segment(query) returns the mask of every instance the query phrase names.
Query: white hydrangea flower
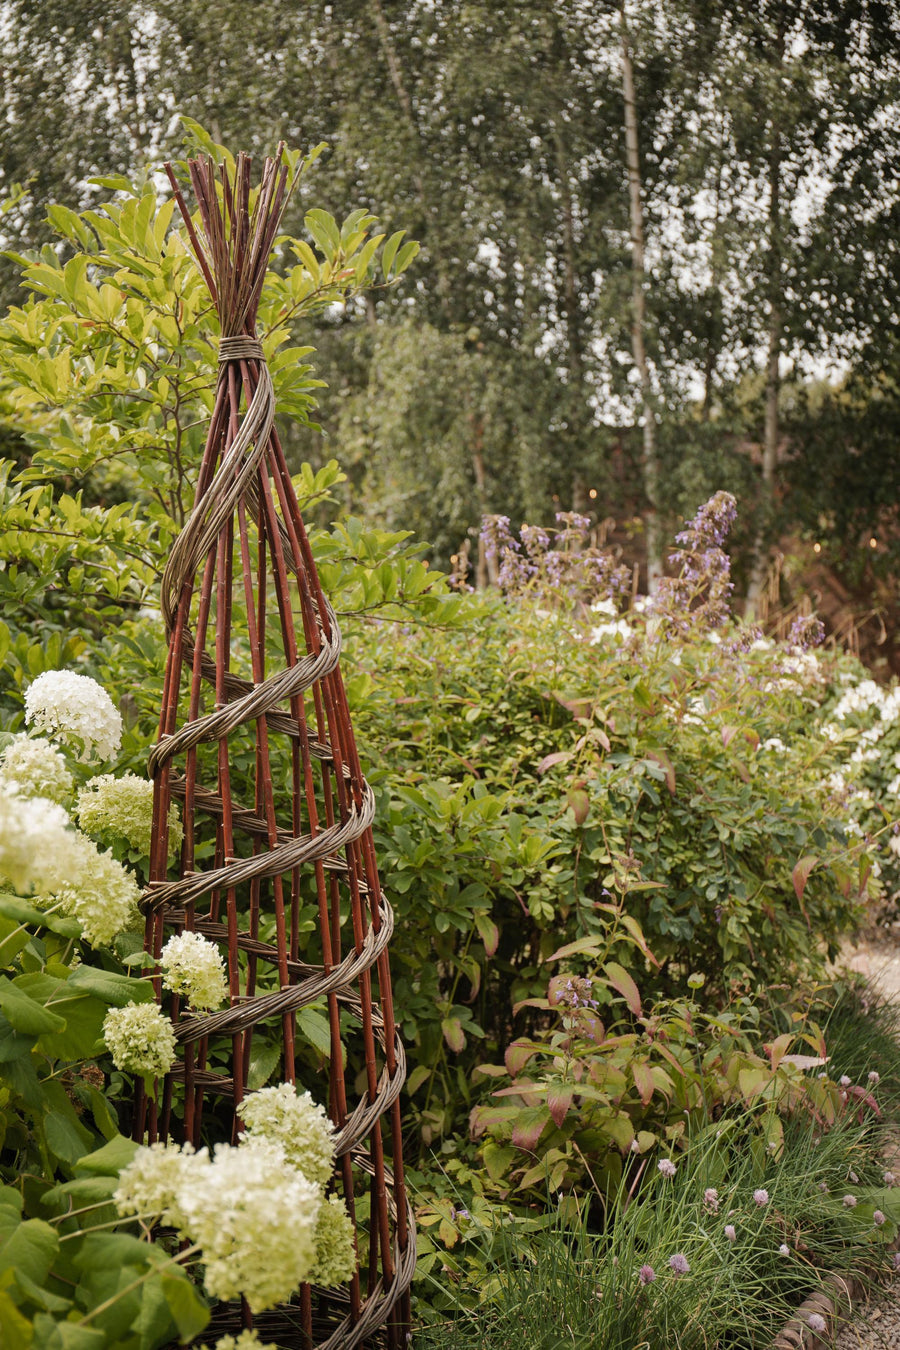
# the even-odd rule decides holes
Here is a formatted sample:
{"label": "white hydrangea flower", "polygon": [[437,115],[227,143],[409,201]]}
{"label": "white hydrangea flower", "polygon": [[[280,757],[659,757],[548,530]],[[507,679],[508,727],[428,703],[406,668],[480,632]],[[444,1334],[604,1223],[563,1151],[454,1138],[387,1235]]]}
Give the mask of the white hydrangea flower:
{"label": "white hydrangea flower", "polygon": [[288,1162],[297,1168],[314,1184],[323,1185],[331,1178],[334,1162],[333,1126],[323,1107],[315,1103],[307,1091],[298,1096],[293,1084],[283,1083],[276,1087],[264,1088],[249,1095],[235,1109],[245,1124],[248,1138],[260,1137],[280,1144]]}
{"label": "white hydrangea flower", "polygon": [[176,1045],[171,1021],[154,1002],[132,1003],[123,1007],[110,1009],[103,1023],[103,1036],[115,1064],[120,1070],[147,1075],[158,1076],[167,1072],[174,1062]]}
{"label": "white hydrangea flower", "polygon": [[67,859],[45,878],[44,889],[81,923],[85,938],[92,943],[108,945],[116,935],[135,923],[138,912],[139,889],[133,875],[109,851],[101,852],[93,842],[84,835],[71,832]]}
{"label": "white hydrangea flower", "polygon": [[283,1149],[263,1138],[247,1138],[237,1147],[219,1144],[211,1167],[189,1168],[177,1201],[184,1221],[177,1225],[182,1235],[201,1246],[205,1289],[213,1298],[228,1300],[244,1295],[254,1313],[288,1300],[300,1284],[307,1279],[315,1260],[315,1232],[322,1201],[321,1188],[308,1180],[285,1160]]}
{"label": "white hydrangea flower", "polygon": [[620,637],[626,640],[632,636],[633,628],[623,619],[619,619],[612,622],[599,624],[591,628],[590,645],[598,645],[607,638],[616,638]]}
{"label": "white hydrangea flower", "polygon": [[208,1150],[204,1148],[195,1153],[189,1142],[182,1146],[172,1143],[158,1143],[139,1148],[133,1160],[120,1174],[118,1188],[112,1196],[121,1216],[136,1214],[146,1218],[157,1218],[174,1227],[182,1227],[185,1220],[179,1204],[179,1196],[187,1181],[190,1170],[210,1166]]}
{"label": "white hydrangea flower", "polygon": [[316,1259],[308,1278],[309,1282],[328,1289],[351,1280],[357,1266],[353,1224],[343,1200],[336,1196],[331,1196],[322,1204],[315,1234]]}
{"label": "white hydrangea flower", "polygon": [[0,787],[0,876],[5,884],[22,893],[28,893],[32,888],[43,889],[50,878],[63,873],[69,864],[75,834],[68,828],[69,818],[63,806],[39,797],[25,798]]}
{"label": "white hydrangea flower", "polygon": [[192,1008],[201,1011],[219,1007],[227,997],[228,993],[225,965],[218,946],[199,933],[186,931],[169,938],[161,952],[160,963],[163,973],[163,984],[170,992],[184,997]]}
{"label": "white hydrangea flower", "polygon": [[121,743],[122,719],[106,691],[93,678],[66,670],[42,672],[28,688],[25,695],[25,720],[39,731],[45,732],[78,749],[80,762],[89,762],[95,755],[102,760],[108,760],[116,754]]}
{"label": "white hydrangea flower", "polygon": [[212,1348],[204,1344],[198,1350],[279,1350],[275,1343],[261,1343],[255,1330],[244,1330],[236,1338],[229,1335],[220,1338]]}
{"label": "white hydrangea flower", "polygon": [[[109,774],[98,776],[79,792],[77,811],[80,827],[91,834],[124,838],[134,850],[144,855],[149,855],[152,838],[153,808],[153,783],[132,773],[127,773],[119,777]],[[175,853],[182,843],[183,831],[174,803],[169,809],[169,854]]]}
{"label": "white hydrangea flower", "polygon": [[24,733],[16,736],[0,755],[0,788],[28,798],[38,797],[63,805],[71,799],[74,789],[74,780],[63,756],[45,738],[33,738]]}

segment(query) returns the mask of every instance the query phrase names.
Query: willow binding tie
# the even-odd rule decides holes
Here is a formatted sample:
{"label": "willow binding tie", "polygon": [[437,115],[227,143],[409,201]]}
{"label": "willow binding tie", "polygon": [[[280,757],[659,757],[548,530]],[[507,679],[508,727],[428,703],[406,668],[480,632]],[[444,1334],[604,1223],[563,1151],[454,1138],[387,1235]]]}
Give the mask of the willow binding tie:
{"label": "willow binding tie", "polygon": [[[186,1015],[176,996],[169,1003],[180,1057],[153,1098],[136,1088],[134,1138],[201,1142],[205,1124],[212,1138],[237,1137],[236,1106],[247,1092],[255,1052],[279,1043],[282,1080],[297,1082],[298,1014],[316,1002],[326,1008],[330,1048],[327,1075],[328,1108],[337,1132],[335,1191],[347,1204],[366,1266],[341,1290],[302,1289],[293,1301],[252,1319],[261,1339],[287,1347],[406,1346],[415,1249],[413,1220],[403,1183],[399,1097],[406,1061],[394,1022],[387,948],[393,928],[393,912],[380,888],[371,829],[375,799],[361,771],[339,667],[341,632],[320,584],[274,422],[275,392],[255,328],[256,310],[285,197],[287,170],[268,158],[251,213],[249,157],[238,155],[232,176],[205,157],[188,162],[201,223],[196,229],[171,169],[166,168],[221,326],[217,385],[193,510],[171,551],[161,587],[169,649],[158,739],[148,762],[155,789],[150,881],[144,899],[147,950],[157,957],[172,931],[196,931],[221,946],[229,974],[230,1006],[206,1015]],[[209,1340],[251,1325],[247,1306],[219,1305],[204,1338]],[[184,843],[175,876],[167,870],[169,806],[173,798],[183,803]],[[326,1096],[324,1073],[318,1083],[307,1052],[298,1079],[320,1101]],[[362,1069],[366,1091],[355,1105],[350,1090]],[[239,800],[231,779],[253,787]],[[385,1164],[384,1132],[393,1170]]]}

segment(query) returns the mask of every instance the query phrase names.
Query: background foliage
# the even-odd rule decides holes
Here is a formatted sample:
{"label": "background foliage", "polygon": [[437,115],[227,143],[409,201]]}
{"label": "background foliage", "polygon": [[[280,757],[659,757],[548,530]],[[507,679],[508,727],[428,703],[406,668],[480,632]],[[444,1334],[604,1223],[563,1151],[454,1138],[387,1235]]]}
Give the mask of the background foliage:
{"label": "background foliage", "polygon": [[[217,138],[257,152],[278,140],[328,146],[315,191],[318,203],[338,216],[355,204],[423,242],[414,285],[319,310],[305,329],[330,392],[322,396],[319,432],[300,428],[290,437],[294,455],[319,467],[335,455],[347,471],[344,504],[391,529],[414,528],[443,567],[475,533],[486,509],[546,523],[557,501],[621,520],[645,517],[639,423],[654,420],[670,525],[720,486],[740,496],[747,585],[771,541],[817,543],[850,613],[895,604],[896,540],[889,408],[897,373],[891,317],[896,307],[897,15],[891,4],[630,2],[626,4],[354,1],[340,6],[280,0],[257,12],[226,2],[213,15],[196,0],[118,5],[5,0],[0,9],[8,52],[0,184],[26,189],[2,220],[9,248],[37,248],[49,239],[48,205],[97,203],[104,190],[91,176],[116,172],[149,184],[152,164],[182,141],[181,113],[204,120]],[[627,25],[634,79],[643,221],[649,402],[641,395],[631,339],[633,258],[623,130],[622,25]],[[7,262],[3,283],[9,299],[17,295],[18,268]],[[297,234],[308,202],[301,192],[287,227]],[[828,369],[837,390],[821,402],[815,387]],[[893,662],[892,637],[874,653]]]}

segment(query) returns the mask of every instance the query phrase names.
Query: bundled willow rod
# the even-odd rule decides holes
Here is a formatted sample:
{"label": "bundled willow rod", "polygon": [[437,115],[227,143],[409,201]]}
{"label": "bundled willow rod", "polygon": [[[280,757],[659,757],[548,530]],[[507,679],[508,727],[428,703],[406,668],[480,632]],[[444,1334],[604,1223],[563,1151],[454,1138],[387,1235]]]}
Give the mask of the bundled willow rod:
{"label": "bundled willow rod", "polygon": [[[387,948],[393,926],[392,910],[379,884],[372,834],[374,798],[360,766],[339,666],[342,635],[322,590],[274,422],[274,389],[255,327],[260,295],[287,190],[287,168],[267,158],[251,211],[250,158],[239,154],[232,175],[205,157],[188,162],[201,225],[196,227],[170,168],[168,175],[220,322],[218,379],[193,510],[171,553],[161,585],[168,651],[158,742],[150,755],[154,811],[150,882],[144,899],[147,950],[157,958],[171,932],[194,931],[219,944],[228,967],[229,1006],[205,1015],[189,1014],[174,996],[168,1003],[180,1056],[155,1095],[136,1089],[134,1137],[161,1140],[235,1139],[240,1125],[235,1109],[247,1093],[254,1051],[278,1042],[282,1081],[299,1082],[327,1105],[337,1132],[335,1191],[347,1203],[364,1266],[342,1290],[302,1289],[291,1303],[255,1318],[261,1338],[291,1347],[405,1346],[415,1245],[412,1217],[404,1189],[399,1101],[406,1065],[394,1018]],[[330,1042],[327,1081],[312,1078],[297,1015],[314,1003],[326,1006]],[[178,867],[168,871],[168,812],[173,798],[183,804],[184,840]],[[214,1312],[213,1337],[251,1324],[247,1306],[223,1305]],[[358,1101],[351,1090],[360,1073],[366,1087]]]}

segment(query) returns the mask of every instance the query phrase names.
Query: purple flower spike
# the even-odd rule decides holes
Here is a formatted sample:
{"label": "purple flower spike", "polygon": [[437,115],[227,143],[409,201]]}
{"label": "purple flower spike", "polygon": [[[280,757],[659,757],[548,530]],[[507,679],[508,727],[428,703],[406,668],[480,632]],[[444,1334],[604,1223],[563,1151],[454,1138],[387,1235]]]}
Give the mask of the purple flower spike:
{"label": "purple flower spike", "polygon": [[824,626],[820,620],[812,615],[798,616],[793,622],[788,634],[788,645],[798,647],[804,651],[820,645],[824,641],[825,633]]}
{"label": "purple flower spike", "polygon": [[681,1253],[676,1253],[670,1257],[668,1263],[670,1267],[676,1275],[681,1275],[689,1273],[690,1267],[686,1257]]}
{"label": "purple flower spike", "polygon": [[656,1278],[656,1274],[652,1266],[645,1264],[640,1267],[638,1275],[641,1286],[645,1286],[653,1282]]}

